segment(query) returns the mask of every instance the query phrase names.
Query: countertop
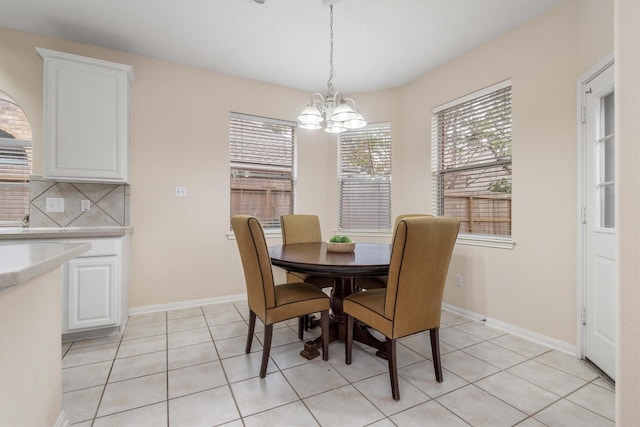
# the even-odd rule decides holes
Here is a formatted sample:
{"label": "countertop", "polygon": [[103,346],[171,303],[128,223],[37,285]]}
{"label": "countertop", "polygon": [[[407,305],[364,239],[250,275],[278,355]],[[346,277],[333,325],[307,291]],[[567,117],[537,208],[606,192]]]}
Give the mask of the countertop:
{"label": "countertop", "polygon": [[128,233],[132,232],[132,227],[84,227],[80,228],[8,228],[0,229],[0,240],[46,239],[67,238],[87,238],[110,237],[121,237]]}
{"label": "countertop", "polygon": [[62,264],[67,261],[74,258],[91,249],[91,243],[36,243],[20,242],[18,243],[0,243],[0,292],[6,288],[19,285]]}

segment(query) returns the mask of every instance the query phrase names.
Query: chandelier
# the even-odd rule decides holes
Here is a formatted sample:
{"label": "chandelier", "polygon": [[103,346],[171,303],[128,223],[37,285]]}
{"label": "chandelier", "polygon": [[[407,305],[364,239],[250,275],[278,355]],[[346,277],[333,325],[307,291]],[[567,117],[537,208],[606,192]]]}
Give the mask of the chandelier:
{"label": "chandelier", "polygon": [[339,133],[351,129],[363,128],[367,123],[363,117],[356,109],[355,102],[353,99],[344,97],[339,91],[335,91],[333,85],[333,79],[335,75],[333,61],[333,7],[337,4],[338,0],[323,0],[329,4],[330,12],[330,38],[329,49],[330,53],[329,70],[329,78],[327,82],[327,92],[326,96],[316,92],[312,95],[310,103],[304,109],[298,118],[299,123],[299,127],[306,129],[319,129],[324,128],[325,131],[331,133]]}

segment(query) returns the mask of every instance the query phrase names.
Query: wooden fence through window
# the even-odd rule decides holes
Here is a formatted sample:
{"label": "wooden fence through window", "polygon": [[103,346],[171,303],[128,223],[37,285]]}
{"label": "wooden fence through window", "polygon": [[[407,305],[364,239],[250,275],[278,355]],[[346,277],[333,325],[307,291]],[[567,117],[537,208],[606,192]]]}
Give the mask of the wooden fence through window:
{"label": "wooden fence through window", "polygon": [[496,195],[448,195],[444,196],[444,216],[456,217],[460,222],[460,233],[473,234],[490,235],[511,236],[511,194],[498,194]]}
{"label": "wooden fence through window", "polygon": [[255,216],[261,221],[263,228],[276,228],[280,226],[280,216],[292,213],[292,183],[290,179],[255,178],[231,177],[231,215],[247,214]]}

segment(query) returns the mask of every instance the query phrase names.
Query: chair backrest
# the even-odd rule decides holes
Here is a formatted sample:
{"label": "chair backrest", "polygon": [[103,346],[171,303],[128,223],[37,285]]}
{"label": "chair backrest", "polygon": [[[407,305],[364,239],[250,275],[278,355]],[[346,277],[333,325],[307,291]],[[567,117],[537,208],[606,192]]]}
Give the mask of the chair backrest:
{"label": "chair backrest", "polygon": [[446,278],[452,253],[459,228],[459,221],[455,218],[423,216],[406,218],[400,221],[394,235],[384,310],[385,317],[393,321],[393,339],[440,326],[441,307]]}
{"label": "chair backrest", "polygon": [[280,216],[283,244],[289,244],[315,242],[320,242],[322,241],[320,224],[318,216],[314,215],[300,214],[294,214],[290,215],[284,215]]}
{"label": "chair backrest", "polygon": [[264,322],[267,309],[275,306],[275,298],[274,281],[271,262],[263,230],[257,218],[246,215],[233,216],[231,221],[242,262],[245,278],[249,308]]}
{"label": "chair backrest", "polygon": [[411,213],[407,214],[401,214],[396,217],[394,226],[393,230],[394,232],[398,225],[401,220],[411,217],[423,217],[425,216],[432,217],[433,215],[418,213]]}

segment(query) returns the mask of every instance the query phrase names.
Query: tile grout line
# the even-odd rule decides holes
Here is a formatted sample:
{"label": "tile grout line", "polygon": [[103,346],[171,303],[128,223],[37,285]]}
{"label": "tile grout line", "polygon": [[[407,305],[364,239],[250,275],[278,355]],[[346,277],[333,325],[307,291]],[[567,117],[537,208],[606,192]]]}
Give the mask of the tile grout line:
{"label": "tile grout line", "polygon": [[[244,423],[241,411],[237,400],[230,383],[229,378],[221,358],[211,330],[211,326],[210,326],[203,309],[201,307],[210,337],[217,355],[220,366],[223,373],[225,377],[226,385],[230,393],[240,420],[244,427]],[[243,320],[244,319],[236,306],[232,304],[233,307]]]}
{"label": "tile grout line", "polygon": [[[548,363],[536,360],[540,357],[550,353],[554,350],[549,349],[541,353],[532,356],[524,355],[501,345],[492,342],[490,338],[482,338],[466,331],[455,328],[461,332],[468,334],[481,340],[481,342],[460,348],[454,347],[454,352],[459,351],[464,354],[485,363],[498,369],[498,371],[488,375],[478,378],[473,381],[468,381],[461,377],[466,383],[462,386],[446,392],[437,397],[433,397],[426,393],[419,387],[400,374],[399,376],[425,394],[429,399],[413,406],[405,408],[392,414],[388,415],[366,396],[346,377],[331,365],[331,368],[337,373],[353,388],[368,402],[382,414],[383,418],[373,422],[375,423],[386,419],[393,423],[390,417],[431,401],[434,402],[458,418],[464,420],[457,414],[439,402],[438,399],[467,386],[472,385],[495,399],[525,415],[523,419],[517,422],[519,424],[529,419],[533,419],[539,422],[541,422],[534,416],[563,400],[586,410],[595,416],[602,418],[609,421],[616,422],[609,418],[588,408],[567,399],[568,397],[591,384],[609,392],[615,393],[615,390],[612,391],[595,383],[602,376],[598,375],[590,380],[586,380],[573,374]],[[532,385],[555,395],[557,399],[545,406],[530,414],[516,407],[478,386],[477,383],[489,377],[503,372],[508,373]],[[563,374],[568,375],[585,383],[561,396],[541,386],[508,371],[508,369],[533,361],[534,361],[547,367],[552,368]],[[527,357],[526,359],[504,369],[474,355],[466,352],[465,349],[481,343],[491,343],[501,348],[519,355]],[[223,365],[222,360],[215,341],[212,334],[211,327],[208,322],[204,310],[201,305],[200,310],[208,329],[209,335],[225,378],[226,387],[229,389],[239,416],[238,420],[245,426],[244,418],[241,413],[236,397],[233,393],[227,372]],[[170,425],[169,396],[169,344],[168,340],[169,330],[169,316],[168,311],[164,311],[165,334],[165,354],[166,358],[165,363],[166,386],[167,425]],[[304,400],[299,393],[293,386],[285,374],[288,369],[293,369],[294,366],[283,370],[270,355],[270,363],[277,365],[277,372],[282,375],[289,386],[294,392],[298,399],[292,402],[266,409],[257,413],[263,413],[295,402],[300,401],[314,420],[320,424],[316,416],[306,404]],[[113,373],[114,366],[120,349],[124,340],[124,330],[118,341],[118,344],[110,366],[94,416],[91,420],[91,427],[95,422],[101,405],[106,392],[106,388]],[[416,354],[424,359],[404,366],[403,368],[430,361],[427,357],[418,352],[412,348],[400,343],[404,347],[411,352]],[[69,353],[77,341],[72,343],[64,352],[62,359],[64,359]],[[233,304],[235,311],[239,313],[246,325],[246,320],[236,305]],[[294,333],[296,332],[291,325],[286,324],[286,329]],[[116,412],[119,413],[126,412],[137,408],[131,408],[126,410]],[[373,375],[369,377],[357,380],[356,382],[377,376]],[[187,395],[195,394],[206,390],[191,393]],[[142,405],[140,408],[145,407],[151,405]],[[366,353],[370,355],[365,349],[361,349]],[[324,391],[313,395],[323,394]],[[284,343],[282,346],[289,345]],[[218,388],[214,387],[207,390]],[[102,344],[93,344],[97,346]],[[88,364],[78,366],[84,366]]]}
{"label": "tile grout line", "polygon": [[118,345],[114,354],[110,369],[108,374],[97,406],[94,415],[91,419],[91,426],[93,426],[97,417],[103,399],[106,391],[107,386],[109,383],[109,378],[111,377],[119,349],[121,345],[124,334],[124,330],[118,342]]}

